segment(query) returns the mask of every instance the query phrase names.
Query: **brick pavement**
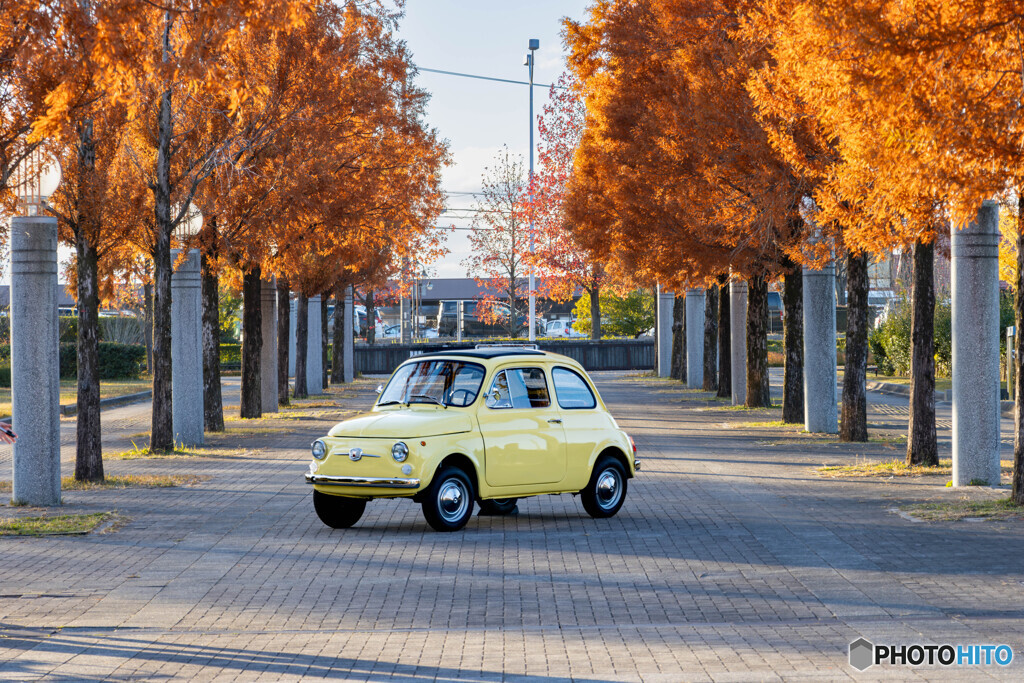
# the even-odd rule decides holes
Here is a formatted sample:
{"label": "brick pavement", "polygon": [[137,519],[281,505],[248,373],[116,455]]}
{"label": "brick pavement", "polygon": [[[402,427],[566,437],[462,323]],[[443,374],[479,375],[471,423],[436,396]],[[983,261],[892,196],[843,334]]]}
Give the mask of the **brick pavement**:
{"label": "brick pavement", "polygon": [[[0,539],[0,679],[119,679],[450,681],[621,681],[929,678],[1021,678],[1021,666],[950,671],[883,667],[859,674],[846,665],[846,644],[861,635],[875,642],[1008,643],[1024,658],[1024,526],[1020,522],[916,524],[888,511],[900,502],[957,494],[932,481],[822,480],[809,469],[821,463],[899,456],[901,446],[883,443],[853,445],[746,423],[777,418],[777,411],[739,412],[665,382],[602,373],[595,377],[615,416],[637,441],[645,466],[618,517],[592,521],[571,495],[523,500],[519,517],[477,517],[459,534],[439,534],[429,530],[417,506],[407,501],[374,501],[356,528],[333,532],[316,520],[302,475],[308,459],[306,446],[343,412],[369,405],[375,380],[313,402],[302,415],[260,423],[268,433],[211,436],[214,445],[243,446],[247,451],[218,458],[109,460],[108,473],[200,473],[212,479],[189,488],[66,492],[66,511],[117,510],[129,520],[115,532],[77,537]],[[130,434],[148,428],[146,405],[104,413],[107,448],[122,448]],[[899,411],[881,407],[870,414],[875,427],[899,428]],[[9,472],[9,456],[0,451],[0,472]],[[2,515],[30,512],[4,507]]]}

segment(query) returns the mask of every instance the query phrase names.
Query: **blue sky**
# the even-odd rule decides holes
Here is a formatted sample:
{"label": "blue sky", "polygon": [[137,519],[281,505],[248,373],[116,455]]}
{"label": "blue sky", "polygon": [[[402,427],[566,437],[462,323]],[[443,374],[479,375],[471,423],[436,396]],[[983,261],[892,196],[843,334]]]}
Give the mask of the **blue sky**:
{"label": "blue sky", "polygon": [[[562,17],[583,18],[588,0],[521,0],[517,2],[498,2],[491,0],[408,0],[400,34],[409,46],[417,67],[526,81],[529,69],[522,64],[530,38],[538,38],[541,46],[536,54],[535,83],[552,83],[564,70],[564,51],[561,37]],[[529,147],[529,106],[527,86],[476,80],[420,71],[417,83],[432,94],[426,121],[449,143],[454,163],[444,172],[444,189],[451,193],[466,193],[479,191],[481,175],[503,145],[525,157]],[[465,269],[461,264],[468,251],[465,229],[449,235],[448,246],[452,253],[433,267],[436,277],[465,277]],[[453,208],[472,208],[474,197],[468,194],[451,194],[447,203]],[[535,87],[535,115],[539,115],[547,99],[547,89]],[[469,227],[470,220],[444,215],[438,224]]]}

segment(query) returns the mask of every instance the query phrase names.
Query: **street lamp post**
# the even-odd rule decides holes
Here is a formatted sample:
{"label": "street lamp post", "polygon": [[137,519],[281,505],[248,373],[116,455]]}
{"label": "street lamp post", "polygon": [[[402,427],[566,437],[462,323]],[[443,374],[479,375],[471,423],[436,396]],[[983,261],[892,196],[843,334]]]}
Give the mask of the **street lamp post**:
{"label": "street lamp post", "polygon": [[[534,222],[532,202],[533,197],[534,157],[534,122],[533,105],[534,53],[539,47],[539,39],[530,39],[528,45],[530,52],[526,55],[525,64],[529,70],[529,186],[530,218],[529,229],[531,258],[535,253],[535,243]],[[535,265],[531,262],[529,272],[529,283],[528,339],[532,342],[536,340],[536,327],[535,323],[536,311],[535,282]]]}

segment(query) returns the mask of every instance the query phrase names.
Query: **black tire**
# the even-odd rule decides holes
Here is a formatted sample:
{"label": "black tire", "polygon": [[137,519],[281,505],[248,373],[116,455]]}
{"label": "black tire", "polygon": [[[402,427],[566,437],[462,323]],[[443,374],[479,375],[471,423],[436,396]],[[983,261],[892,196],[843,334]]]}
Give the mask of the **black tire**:
{"label": "black tire", "polygon": [[436,473],[422,503],[423,513],[429,525],[436,531],[450,532],[462,529],[472,516],[474,504],[474,493],[472,483],[468,475],[460,468],[453,466],[444,466]]}
{"label": "black tire", "polygon": [[480,501],[480,515],[488,516],[506,516],[511,514],[517,510],[517,498],[509,498],[507,499],[489,499]]}
{"label": "black tire", "polygon": [[609,456],[602,456],[597,460],[590,479],[587,485],[580,493],[584,508],[589,515],[594,518],[608,518],[614,516],[620,509],[625,499],[628,487],[625,469],[619,461]]}
{"label": "black tire", "polygon": [[313,495],[314,508],[320,520],[326,525],[335,529],[342,529],[351,527],[359,521],[366,507],[366,500],[329,495],[314,490]]}

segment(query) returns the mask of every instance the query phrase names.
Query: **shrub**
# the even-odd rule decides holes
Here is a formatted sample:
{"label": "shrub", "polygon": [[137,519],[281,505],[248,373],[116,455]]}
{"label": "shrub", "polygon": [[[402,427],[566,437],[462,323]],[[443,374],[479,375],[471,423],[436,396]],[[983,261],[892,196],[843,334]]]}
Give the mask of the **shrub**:
{"label": "shrub", "polygon": [[[880,373],[887,375],[909,375],[912,355],[911,322],[912,313],[910,302],[904,300],[895,308],[884,322],[869,334],[869,346]],[[951,328],[951,303],[947,300],[937,302],[934,312],[934,357],[937,376],[950,376],[952,367],[951,350],[952,343]]]}
{"label": "shrub", "polygon": [[229,365],[233,364],[237,365],[241,364],[241,344],[229,344],[225,343],[220,345],[220,361],[221,365]]}
{"label": "shrub", "polygon": [[[101,380],[125,379],[134,379],[141,376],[146,357],[146,351],[144,346],[131,344],[120,344],[109,342],[99,342],[98,354],[99,374]],[[75,344],[60,344],[60,377],[65,378],[74,378],[77,374],[77,348]]]}
{"label": "shrub", "polygon": [[11,388],[11,369],[9,365],[0,365],[0,388]]}
{"label": "shrub", "polygon": [[145,344],[145,319],[134,316],[99,317],[99,338],[105,342],[135,345]]}
{"label": "shrub", "polygon": [[59,316],[58,321],[59,339],[60,343],[69,343],[73,344],[77,342],[78,321],[78,317],[74,316]]}

